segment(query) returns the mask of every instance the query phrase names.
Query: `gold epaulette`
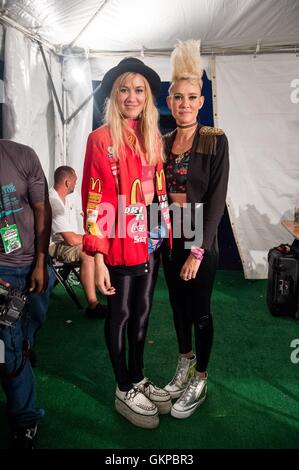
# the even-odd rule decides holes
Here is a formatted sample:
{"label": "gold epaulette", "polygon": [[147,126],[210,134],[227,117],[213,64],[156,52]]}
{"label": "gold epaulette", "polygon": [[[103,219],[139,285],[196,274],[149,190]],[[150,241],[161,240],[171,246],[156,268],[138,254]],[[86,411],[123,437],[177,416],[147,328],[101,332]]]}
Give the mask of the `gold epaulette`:
{"label": "gold epaulette", "polygon": [[206,126],[202,126],[200,129],[200,135],[212,135],[210,136],[219,135],[223,135],[224,133],[224,131],[223,130],[219,128]]}
{"label": "gold epaulette", "polygon": [[199,131],[200,137],[196,152],[211,155],[216,155],[217,140],[217,136],[223,135],[224,133],[223,129],[212,127],[206,126],[202,126]]}

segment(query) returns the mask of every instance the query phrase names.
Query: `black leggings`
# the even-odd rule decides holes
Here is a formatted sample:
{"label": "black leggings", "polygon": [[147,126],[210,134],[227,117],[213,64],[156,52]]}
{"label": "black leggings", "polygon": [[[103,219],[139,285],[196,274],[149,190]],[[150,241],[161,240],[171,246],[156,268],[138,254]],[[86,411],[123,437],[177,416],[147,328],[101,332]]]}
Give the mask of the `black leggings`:
{"label": "black leggings", "polygon": [[192,327],[194,324],[195,343],[197,362],[196,369],[200,372],[206,371],[211,351],[213,339],[213,320],[211,314],[211,297],[218,261],[218,253],[215,244],[210,251],[205,252],[203,261],[200,266],[195,279],[185,281],[180,278],[180,272],[183,265],[190,253],[190,249],[184,249],[184,240],[175,238],[173,240],[173,247],[171,260],[168,255],[167,250],[163,250],[163,264],[165,276],[169,292],[169,297],[173,312],[174,323],[178,342],[179,350],[181,354],[192,351]]}
{"label": "black leggings", "polygon": [[[149,316],[152,304],[154,288],[156,283],[159,265],[159,249],[151,255],[150,254],[148,273],[144,275],[133,276],[116,273],[110,270],[111,285],[116,288],[116,292],[113,296],[108,296],[108,302],[109,312],[106,318],[105,327],[105,335],[107,347],[109,352],[117,383],[120,390],[127,391],[131,389],[133,383],[136,383],[143,379],[143,359],[145,339],[147,331]],[[126,359],[126,335],[128,339],[128,366]]]}

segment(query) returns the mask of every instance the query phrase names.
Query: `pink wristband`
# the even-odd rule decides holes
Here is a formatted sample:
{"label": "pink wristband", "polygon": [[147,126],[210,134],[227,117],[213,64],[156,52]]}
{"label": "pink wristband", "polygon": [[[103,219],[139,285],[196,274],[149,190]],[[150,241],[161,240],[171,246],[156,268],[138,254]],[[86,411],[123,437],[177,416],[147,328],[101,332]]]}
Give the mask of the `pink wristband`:
{"label": "pink wristband", "polygon": [[202,248],[194,246],[192,246],[191,249],[191,253],[193,257],[199,261],[203,261],[201,260],[203,259],[205,250]]}

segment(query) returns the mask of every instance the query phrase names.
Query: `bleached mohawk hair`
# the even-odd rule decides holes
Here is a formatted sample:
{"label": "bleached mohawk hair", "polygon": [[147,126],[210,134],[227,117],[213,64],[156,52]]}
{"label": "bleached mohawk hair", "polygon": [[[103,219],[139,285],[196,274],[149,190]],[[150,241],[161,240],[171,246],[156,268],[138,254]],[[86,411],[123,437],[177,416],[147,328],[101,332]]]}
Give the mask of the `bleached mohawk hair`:
{"label": "bleached mohawk hair", "polygon": [[202,69],[200,57],[200,40],[188,40],[186,41],[179,41],[175,47],[171,55],[172,75],[172,82],[184,79],[201,80],[203,71]]}

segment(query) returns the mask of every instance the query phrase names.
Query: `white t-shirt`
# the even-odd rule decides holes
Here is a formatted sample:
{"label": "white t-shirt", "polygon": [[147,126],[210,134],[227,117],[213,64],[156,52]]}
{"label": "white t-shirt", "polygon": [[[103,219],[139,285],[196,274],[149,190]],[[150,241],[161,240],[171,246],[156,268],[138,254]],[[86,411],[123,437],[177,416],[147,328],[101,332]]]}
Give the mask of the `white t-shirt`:
{"label": "white t-shirt", "polygon": [[63,241],[63,237],[59,234],[62,232],[73,232],[77,234],[83,234],[83,219],[80,213],[81,211],[81,201],[79,195],[75,192],[65,197],[65,205],[54,188],[52,186],[49,191],[49,198],[52,210],[52,242],[57,243]]}

